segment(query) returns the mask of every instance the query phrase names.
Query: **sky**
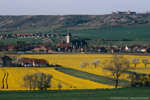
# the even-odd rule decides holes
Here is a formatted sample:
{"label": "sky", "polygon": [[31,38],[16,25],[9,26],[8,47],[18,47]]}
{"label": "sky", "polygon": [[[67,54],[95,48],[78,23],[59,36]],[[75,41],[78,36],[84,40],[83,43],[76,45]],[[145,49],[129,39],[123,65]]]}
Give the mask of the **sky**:
{"label": "sky", "polygon": [[96,15],[109,14],[113,11],[129,11],[127,10],[135,11],[139,13],[144,13],[142,12],[150,11],[150,0],[0,0],[0,15],[80,15],[78,14],[86,15],[84,14],[92,15]]}

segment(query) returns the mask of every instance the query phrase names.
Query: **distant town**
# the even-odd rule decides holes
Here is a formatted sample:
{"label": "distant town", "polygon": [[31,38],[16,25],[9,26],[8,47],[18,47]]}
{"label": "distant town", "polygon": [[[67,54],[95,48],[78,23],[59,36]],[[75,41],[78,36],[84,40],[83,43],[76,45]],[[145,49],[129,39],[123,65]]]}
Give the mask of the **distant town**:
{"label": "distant town", "polygon": [[14,45],[6,44],[1,43],[0,46],[1,47],[0,50],[1,52],[10,53],[64,53],[62,52],[69,53],[78,53],[82,52],[87,53],[150,53],[150,47],[148,46],[137,45],[123,46],[106,46],[88,45],[89,44],[85,41],[87,40],[79,39],[75,39],[73,38],[69,30],[67,34],[38,34],[26,33],[10,34],[1,35],[0,39],[5,39],[22,38],[39,38],[56,37],[61,37],[65,38],[65,40],[59,43],[54,47],[51,46],[53,45],[49,42],[45,42],[47,41],[40,43],[31,43],[24,41],[16,41],[18,42]]}

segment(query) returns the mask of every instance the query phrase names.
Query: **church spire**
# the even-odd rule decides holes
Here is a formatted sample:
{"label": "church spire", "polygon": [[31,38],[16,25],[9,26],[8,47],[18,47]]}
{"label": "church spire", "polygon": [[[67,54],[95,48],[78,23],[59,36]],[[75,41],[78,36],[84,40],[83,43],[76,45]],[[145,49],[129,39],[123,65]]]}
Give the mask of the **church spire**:
{"label": "church spire", "polygon": [[69,45],[71,38],[71,34],[69,29],[68,32],[66,39],[67,37],[66,43],[68,43]]}

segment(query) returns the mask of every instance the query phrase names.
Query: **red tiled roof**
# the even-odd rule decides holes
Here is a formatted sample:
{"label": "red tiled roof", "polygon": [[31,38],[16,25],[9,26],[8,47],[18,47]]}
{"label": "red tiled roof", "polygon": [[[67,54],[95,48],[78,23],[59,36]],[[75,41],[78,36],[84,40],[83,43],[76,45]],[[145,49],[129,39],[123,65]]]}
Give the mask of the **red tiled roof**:
{"label": "red tiled roof", "polygon": [[31,63],[36,59],[28,58],[24,58],[23,61],[23,63]]}
{"label": "red tiled roof", "polygon": [[46,60],[42,59],[35,59],[34,62],[34,64],[48,64],[48,62]]}
{"label": "red tiled roof", "polygon": [[14,46],[8,46],[8,49],[14,49]]}
{"label": "red tiled roof", "polygon": [[18,36],[22,35],[26,36],[24,35],[32,36],[34,34],[30,33],[17,33]]}
{"label": "red tiled roof", "polygon": [[28,58],[24,58],[23,61],[23,63],[33,63],[34,61],[34,64],[48,64],[48,62],[44,59],[40,59]]}
{"label": "red tiled roof", "polygon": [[57,47],[71,47],[71,45],[66,43],[61,43],[57,44]]}

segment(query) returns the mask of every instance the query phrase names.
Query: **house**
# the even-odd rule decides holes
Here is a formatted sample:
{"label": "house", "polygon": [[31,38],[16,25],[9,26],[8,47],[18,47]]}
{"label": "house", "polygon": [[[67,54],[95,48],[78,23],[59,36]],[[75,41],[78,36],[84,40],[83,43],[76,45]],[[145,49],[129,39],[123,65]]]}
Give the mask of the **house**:
{"label": "house", "polygon": [[15,47],[16,46],[10,45],[12,46],[8,46],[8,50],[9,52],[13,52]]}
{"label": "house", "polygon": [[17,37],[32,37],[34,35],[31,33],[17,33]]}
{"label": "house", "polygon": [[23,58],[21,65],[25,67],[47,67],[49,65],[48,61],[44,60],[46,59],[42,59],[28,58]]}
{"label": "house", "polygon": [[119,15],[136,15],[136,12],[131,12],[130,10],[126,12],[116,11],[118,12],[112,12],[113,16],[114,14]]}
{"label": "house", "polygon": [[57,49],[60,53],[60,51],[67,52],[69,48],[70,49],[71,49],[71,45],[67,43],[58,43],[56,46]]}
{"label": "house", "polygon": [[140,52],[142,53],[146,53],[147,51],[147,49],[141,49]]}
{"label": "house", "polygon": [[23,58],[21,64],[23,67],[33,67],[33,63],[34,59],[30,58]]}
{"label": "house", "polygon": [[36,52],[46,52],[47,50],[47,48],[43,45],[39,46],[41,47],[36,47],[31,51]]}
{"label": "house", "polygon": [[3,66],[6,67],[11,67],[12,65],[12,59],[8,56],[4,56],[1,58],[3,62]]}
{"label": "house", "polygon": [[47,67],[49,65],[48,61],[47,61],[44,59],[34,59],[33,63],[33,67]]}
{"label": "house", "polygon": [[129,50],[129,47],[127,46],[124,48],[126,52]]}

